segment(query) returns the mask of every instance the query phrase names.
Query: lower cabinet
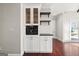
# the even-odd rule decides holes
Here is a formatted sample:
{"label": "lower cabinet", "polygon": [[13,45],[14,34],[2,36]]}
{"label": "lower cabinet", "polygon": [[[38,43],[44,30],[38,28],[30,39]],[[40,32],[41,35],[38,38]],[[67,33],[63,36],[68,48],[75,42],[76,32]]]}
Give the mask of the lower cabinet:
{"label": "lower cabinet", "polygon": [[39,36],[41,37],[35,36],[27,36],[24,40],[24,51],[28,53],[52,53],[52,48],[53,50],[52,45],[52,38],[48,36]]}
{"label": "lower cabinet", "polygon": [[47,36],[41,36],[40,39],[40,53],[52,53],[52,38]]}
{"label": "lower cabinet", "polygon": [[40,50],[39,42],[40,44],[39,40],[40,41],[38,36],[34,36],[36,37],[33,37],[33,51],[34,53],[37,52],[35,53],[40,52],[39,48]]}
{"label": "lower cabinet", "polygon": [[24,43],[23,47],[24,45],[24,51],[28,53],[34,52],[33,51],[33,40],[31,36],[27,36],[27,38],[26,36],[23,43]]}
{"label": "lower cabinet", "polygon": [[24,40],[24,51],[28,53],[34,53],[32,52],[36,53],[34,52],[39,52],[39,40],[38,36],[26,36],[26,38]]}

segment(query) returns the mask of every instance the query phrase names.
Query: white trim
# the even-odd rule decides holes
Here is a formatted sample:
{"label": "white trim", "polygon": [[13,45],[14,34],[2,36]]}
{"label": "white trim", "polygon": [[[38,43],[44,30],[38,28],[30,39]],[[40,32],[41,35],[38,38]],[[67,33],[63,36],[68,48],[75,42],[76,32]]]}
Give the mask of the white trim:
{"label": "white trim", "polygon": [[22,56],[19,54],[8,54],[8,56]]}
{"label": "white trim", "polygon": [[20,7],[20,14],[21,12],[20,17],[21,17],[20,20],[20,28],[21,32],[20,36],[22,37],[20,37],[21,45],[20,43],[21,49],[20,47],[21,51],[20,55],[22,56],[24,52],[23,49],[23,33],[24,35],[23,28],[23,11],[22,13],[23,9],[23,4],[21,2]]}

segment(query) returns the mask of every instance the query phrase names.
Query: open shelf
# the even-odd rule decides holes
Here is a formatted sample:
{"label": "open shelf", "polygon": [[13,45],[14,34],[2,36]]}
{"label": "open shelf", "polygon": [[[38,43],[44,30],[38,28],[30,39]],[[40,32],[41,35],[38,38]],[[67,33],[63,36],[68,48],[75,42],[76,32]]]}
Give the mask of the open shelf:
{"label": "open shelf", "polygon": [[43,23],[48,23],[48,26],[50,24],[50,20],[40,20],[40,25]]}
{"label": "open shelf", "polygon": [[40,18],[42,14],[43,15],[48,15],[48,18],[51,12],[40,12]]}

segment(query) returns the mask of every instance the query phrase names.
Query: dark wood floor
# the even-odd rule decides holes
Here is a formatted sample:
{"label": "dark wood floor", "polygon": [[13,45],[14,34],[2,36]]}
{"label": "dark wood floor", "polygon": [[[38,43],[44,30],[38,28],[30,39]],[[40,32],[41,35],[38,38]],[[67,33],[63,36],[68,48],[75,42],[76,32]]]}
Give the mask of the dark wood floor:
{"label": "dark wood floor", "polygon": [[53,39],[53,49],[52,47],[53,51],[52,53],[24,53],[23,57],[24,56],[64,56],[64,54],[63,43],[57,39]]}

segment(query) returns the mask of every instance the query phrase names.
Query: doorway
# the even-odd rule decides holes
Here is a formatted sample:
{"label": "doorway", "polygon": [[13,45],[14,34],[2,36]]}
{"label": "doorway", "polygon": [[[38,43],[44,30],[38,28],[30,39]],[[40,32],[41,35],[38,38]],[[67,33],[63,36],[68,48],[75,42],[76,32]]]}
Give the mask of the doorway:
{"label": "doorway", "polygon": [[78,33],[79,33],[78,26],[78,22],[75,22],[71,23],[71,28],[70,26],[71,31],[70,36],[71,40],[79,40]]}

